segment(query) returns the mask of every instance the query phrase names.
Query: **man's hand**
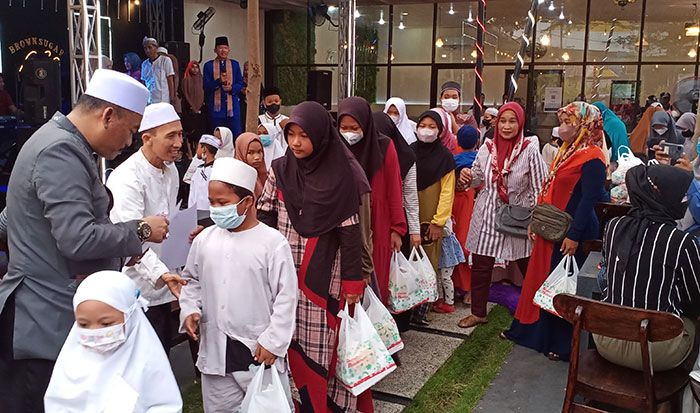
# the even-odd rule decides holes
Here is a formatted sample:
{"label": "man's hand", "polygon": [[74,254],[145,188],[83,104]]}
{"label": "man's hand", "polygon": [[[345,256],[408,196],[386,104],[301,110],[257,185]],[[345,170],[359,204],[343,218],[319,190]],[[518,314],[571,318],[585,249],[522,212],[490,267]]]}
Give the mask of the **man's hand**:
{"label": "man's hand", "polygon": [[575,253],[578,247],[579,243],[568,238],[565,238],[562,243],[562,245],[560,250],[564,255],[573,256]]}
{"label": "man's hand", "polygon": [[417,248],[421,245],[421,239],[420,234],[411,234],[410,237],[411,246]]}
{"label": "man's hand", "polygon": [[201,314],[197,313],[193,313],[186,317],[184,321],[184,327],[187,333],[194,341],[198,341],[198,333],[201,316]]}
{"label": "man's hand", "polygon": [[428,228],[427,235],[428,239],[432,241],[437,241],[443,234],[443,227],[431,223]]}
{"label": "man's hand", "polygon": [[536,237],[536,235],[532,230],[531,225],[528,225],[528,238],[533,241],[535,241]]}
{"label": "man's hand", "polygon": [[684,170],[691,172],[693,172],[693,166],[691,161],[687,159],[686,155],[682,156],[684,157],[679,158],[675,166]]}
{"label": "man's hand", "polygon": [[161,276],[162,280],[167,286],[175,298],[179,299],[182,286],[186,285],[187,281],[181,278],[178,274],[166,273]]}
{"label": "man's hand", "polygon": [[391,245],[393,250],[396,251],[400,251],[402,246],[402,241],[401,237],[397,232],[393,231],[391,231]]}
{"label": "man's hand", "polygon": [[256,362],[270,366],[275,363],[277,357],[262,346],[258,342],[254,357]]}
{"label": "man's hand", "polygon": [[195,229],[191,232],[189,236],[189,240],[190,244],[193,242],[197,235],[203,231],[204,230],[204,226],[200,225],[197,225]]}
{"label": "man's hand", "polygon": [[142,219],[148,224],[151,229],[151,235],[146,241],[156,243],[161,243],[167,236],[168,232],[168,228],[169,222],[167,218],[163,216],[149,216]]}
{"label": "man's hand", "polygon": [[465,187],[470,187],[473,179],[472,170],[469,168],[465,168],[461,170],[460,175],[458,181],[459,184]]}

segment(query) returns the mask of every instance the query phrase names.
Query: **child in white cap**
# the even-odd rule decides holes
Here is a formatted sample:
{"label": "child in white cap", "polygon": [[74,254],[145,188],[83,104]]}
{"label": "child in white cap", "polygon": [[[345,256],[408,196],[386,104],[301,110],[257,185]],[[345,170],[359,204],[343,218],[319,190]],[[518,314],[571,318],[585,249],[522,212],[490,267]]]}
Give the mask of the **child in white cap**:
{"label": "child in white cap", "polygon": [[221,145],[221,141],[212,135],[205,134],[200,138],[197,150],[197,158],[202,161],[195,169],[191,176],[189,197],[188,202],[188,206],[196,205],[199,211],[209,211],[208,185],[214,161],[219,149]]}
{"label": "child in white cap", "polygon": [[233,412],[239,409],[254,374],[253,366],[263,363],[278,369],[291,407],[286,356],[294,331],[297,300],[297,275],[288,240],[277,231],[257,220],[254,192],[258,174],[254,168],[234,158],[220,158],[215,161],[209,183],[210,216],[216,225],[203,230],[193,242],[183,274],[188,283],[183,287],[180,299],[180,331],[200,341],[197,366],[202,373],[202,392],[205,412]]}

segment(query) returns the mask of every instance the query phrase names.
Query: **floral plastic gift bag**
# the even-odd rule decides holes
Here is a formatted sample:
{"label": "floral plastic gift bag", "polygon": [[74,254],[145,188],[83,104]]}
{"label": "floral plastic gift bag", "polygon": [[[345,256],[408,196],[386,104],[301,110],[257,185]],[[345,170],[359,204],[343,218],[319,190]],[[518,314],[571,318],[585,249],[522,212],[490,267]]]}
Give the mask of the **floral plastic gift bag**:
{"label": "floral plastic gift bag", "polygon": [[365,291],[363,299],[363,308],[376,330],[390,354],[393,354],[403,349],[404,345],[399,333],[396,323],[391,314],[386,308],[375,294],[372,289],[368,286]]}
{"label": "floral plastic gift bag", "polygon": [[413,248],[408,260],[411,265],[420,273],[419,284],[422,290],[426,292],[428,302],[435,302],[438,298],[438,294],[437,275],[425,251],[422,246],[418,246],[419,249]]}
{"label": "floral plastic gift bag", "polygon": [[554,308],[553,301],[554,297],[558,294],[576,294],[577,282],[577,278],[579,270],[575,257],[566,255],[537,291],[533,300],[534,304],[547,311],[555,315],[560,316]]}
{"label": "floral plastic gift bag", "polygon": [[355,305],[354,312],[354,317],[350,317],[347,302],[344,310],[339,313],[341,320],[340,332],[338,340],[338,349],[336,369],[336,375],[339,380],[353,395],[358,396],[396,369],[396,364],[388,351],[361,305]]}
{"label": "floral plastic gift bag", "polygon": [[388,304],[391,311],[395,313],[400,313],[411,309],[428,301],[429,296],[429,292],[423,289],[421,285],[422,281],[422,270],[417,266],[412,265],[402,253],[394,251],[392,259],[389,278],[389,293]]}

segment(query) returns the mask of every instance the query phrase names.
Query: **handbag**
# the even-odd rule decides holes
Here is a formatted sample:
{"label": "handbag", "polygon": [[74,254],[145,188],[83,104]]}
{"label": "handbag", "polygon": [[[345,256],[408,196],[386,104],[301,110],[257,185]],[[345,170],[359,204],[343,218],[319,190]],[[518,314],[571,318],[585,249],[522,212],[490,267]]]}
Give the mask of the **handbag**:
{"label": "handbag", "polygon": [[542,204],[535,207],[532,213],[532,218],[530,228],[532,232],[548,241],[555,242],[560,242],[565,238],[573,219],[569,214],[550,204]]}
{"label": "handbag", "polygon": [[532,212],[531,208],[507,204],[502,204],[498,211],[496,222],[496,231],[497,231],[503,234],[521,238],[528,238],[528,228],[531,220]]}

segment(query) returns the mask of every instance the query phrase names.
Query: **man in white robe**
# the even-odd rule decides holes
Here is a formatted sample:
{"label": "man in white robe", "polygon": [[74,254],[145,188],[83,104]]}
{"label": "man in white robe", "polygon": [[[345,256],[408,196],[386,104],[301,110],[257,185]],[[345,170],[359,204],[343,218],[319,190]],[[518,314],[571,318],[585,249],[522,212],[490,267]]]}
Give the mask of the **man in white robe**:
{"label": "man in white robe", "polygon": [[[111,173],[106,184],[113,196],[114,204],[109,216],[112,222],[124,222],[150,215],[173,216],[177,211],[177,204],[176,200],[179,187],[179,175],[173,162],[178,156],[183,142],[181,122],[172,105],[165,103],[156,103],[147,107],[139,130],[142,134],[143,147],[127,159]],[[184,281],[170,270],[159,258],[160,246],[148,243],[143,245],[144,254],[140,257],[133,257],[123,269],[124,273],[134,280],[141,290],[143,296],[149,303],[149,309],[146,314],[167,353],[175,332],[171,322],[171,302],[175,301],[181,285]]]}
{"label": "man in white robe", "polygon": [[[220,158],[215,161],[209,185],[211,219],[217,224],[202,231],[193,242],[183,276],[189,282],[183,287],[181,297],[180,331],[200,340],[199,355],[196,365],[202,373],[202,390],[205,412],[232,412],[239,408],[254,374],[250,367],[264,363],[279,370],[285,392],[289,391],[286,356],[294,330],[297,300],[297,276],[289,244],[284,236],[257,220],[254,195],[257,173],[255,169],[234,158]],[[288,400],[291,406],[291,398],[287,392]]]}

